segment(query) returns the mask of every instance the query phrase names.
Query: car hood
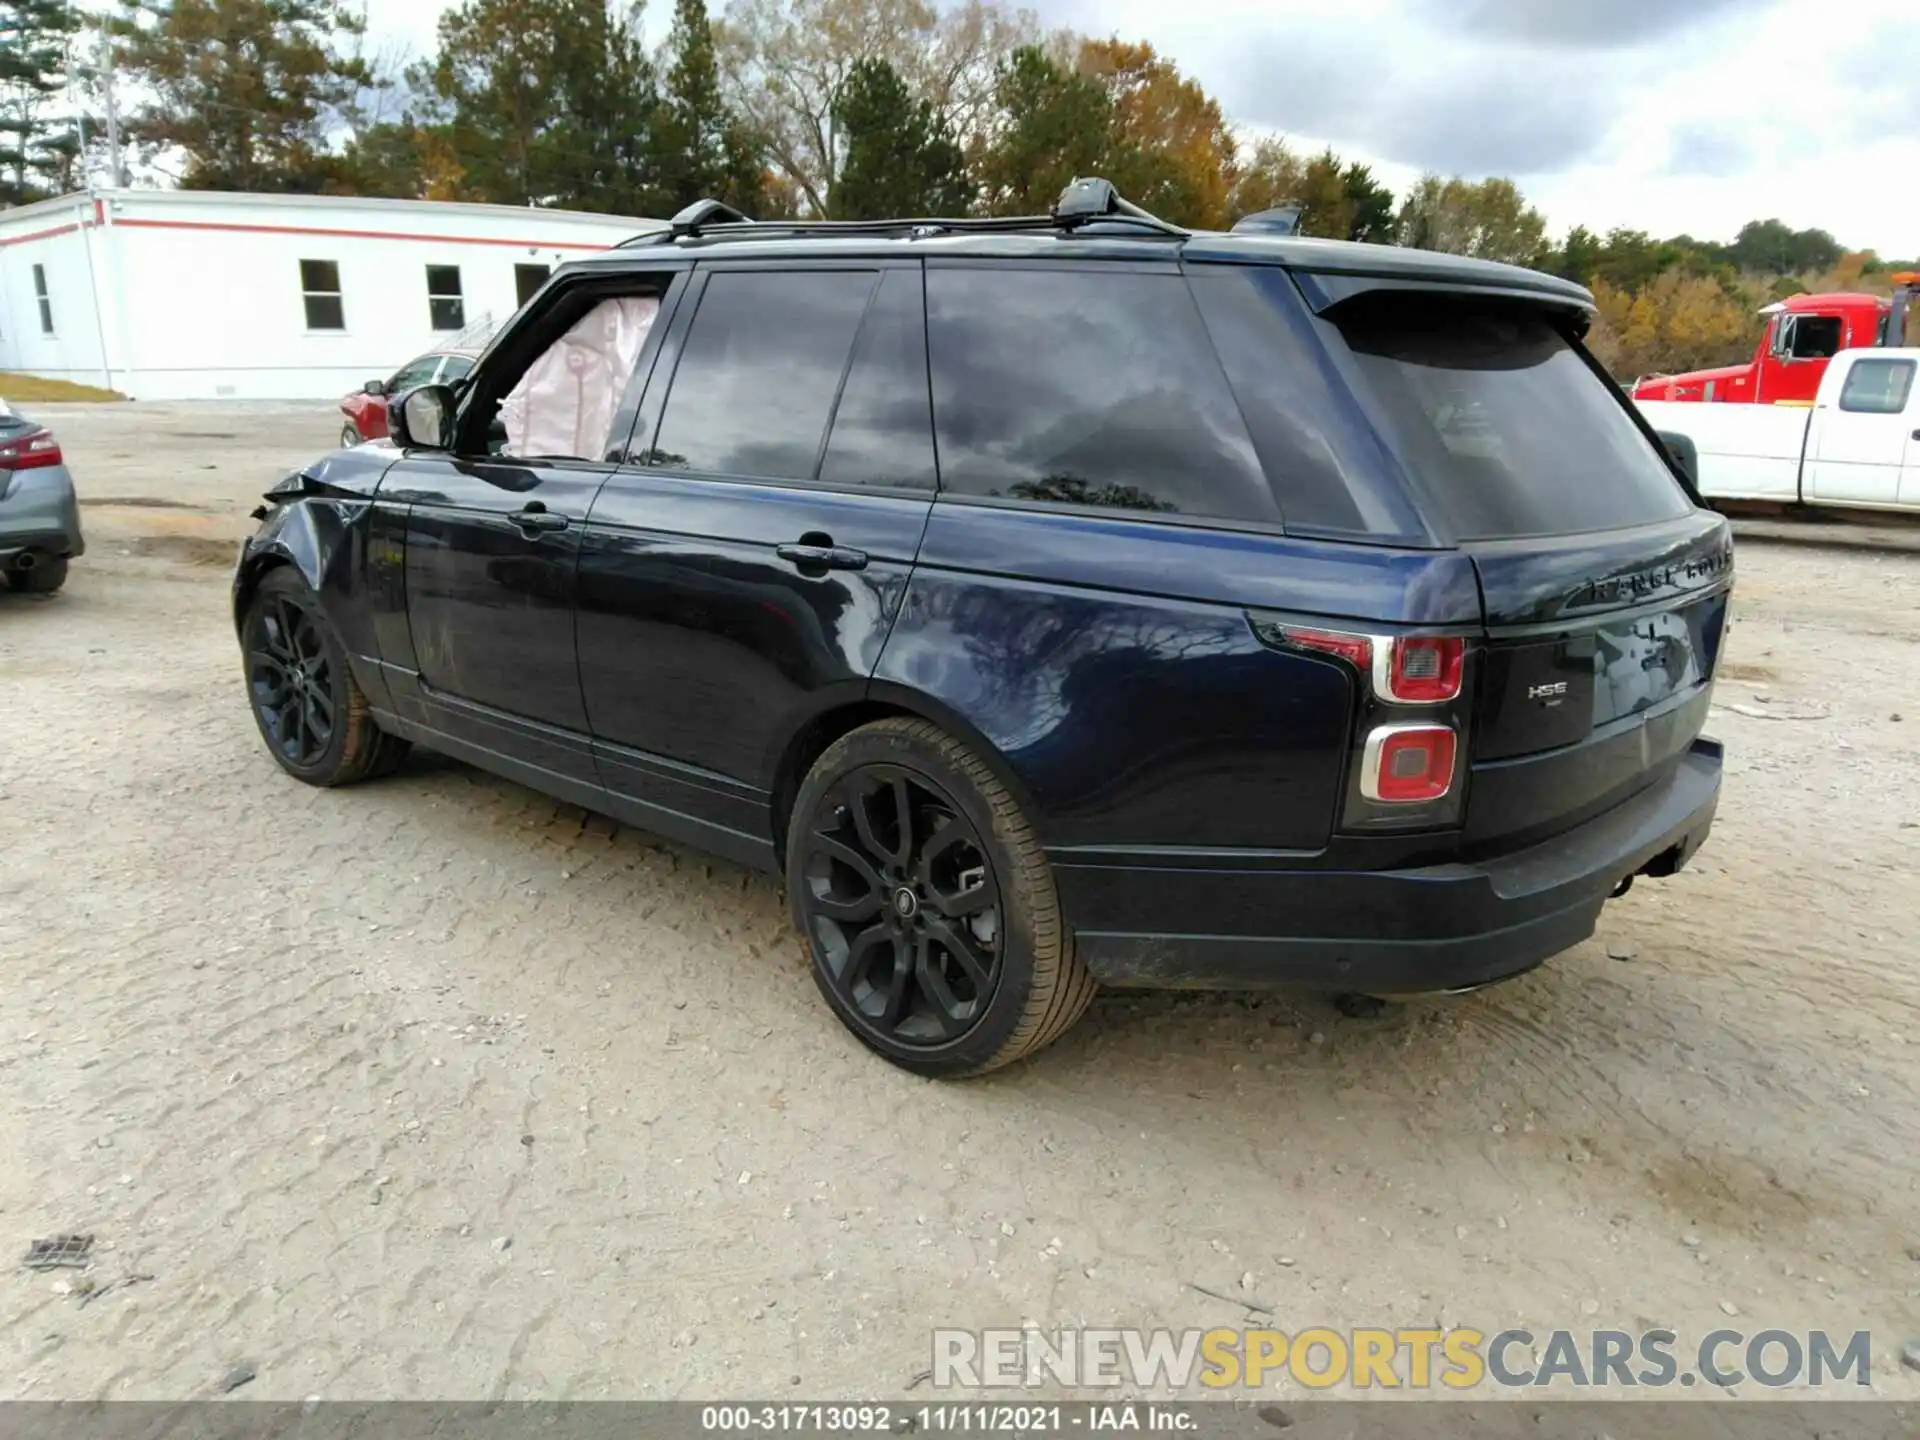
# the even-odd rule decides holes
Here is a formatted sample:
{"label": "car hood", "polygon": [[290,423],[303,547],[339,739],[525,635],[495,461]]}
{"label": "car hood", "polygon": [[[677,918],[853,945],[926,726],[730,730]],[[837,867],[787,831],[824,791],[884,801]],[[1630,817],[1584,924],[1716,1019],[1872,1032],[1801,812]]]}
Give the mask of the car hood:
{"label": "car hood", "polygon": [[287,499],[303,494],[325,493],[370,497],[377,488],[381,478],[397,456],[397,449],[387,440],[334,451],[283,476],[268,493],[268,498]]}

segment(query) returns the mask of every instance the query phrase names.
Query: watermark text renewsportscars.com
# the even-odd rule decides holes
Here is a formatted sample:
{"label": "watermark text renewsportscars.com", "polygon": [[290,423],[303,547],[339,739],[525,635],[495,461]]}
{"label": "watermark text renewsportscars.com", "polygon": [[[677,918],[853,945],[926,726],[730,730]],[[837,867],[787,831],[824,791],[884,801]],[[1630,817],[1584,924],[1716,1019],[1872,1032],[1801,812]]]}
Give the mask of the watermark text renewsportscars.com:
{"label": "watermark text renewsportscars.com", "polygon": [[1771,1388],[1871,1387],[1871,1333],[1769,1328],[1750,1333],[1720,1328],[1688,1343],[1670,1329],[1535,1332],[1517,1327],[1489,1333],[1470,1328],[1355,1328],[1163,1330],[1019,1328],[933,1332],[931,1377],[933,1388],[959,1390],[1123,1386],[1151,1389],[1263,1389],[1285,1380],[1312,1389],[1529,1389],[1556,1386],[1590,1389],[1730,1387],[1751,1384]]}

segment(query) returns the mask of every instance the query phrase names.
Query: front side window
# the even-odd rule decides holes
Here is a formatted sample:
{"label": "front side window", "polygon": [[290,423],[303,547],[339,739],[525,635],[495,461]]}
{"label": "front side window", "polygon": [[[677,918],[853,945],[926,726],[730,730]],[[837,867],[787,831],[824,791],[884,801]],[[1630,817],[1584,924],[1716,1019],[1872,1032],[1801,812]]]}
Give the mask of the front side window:
{"label": "front side window", "polygon": [[436,331],[457,331],[465,326],[461,273],[458,266],[430,265],[426,267],[426,275],[431,324]]}
{"label": "front side window", "polygon": [[312,330],[341,330],[345,328],[343,300],[337,262],[329,260],[300,260],[299,265],[307,329]]}
{"label": "front side window", "polygon": [[926,280],[933,395],[942,491],[960,495],[1268,523],[1281,518],[1189,291],[1179,274],[1065,269],[1015,270],[996,268],[930,268]]}
{"label": "front side window", "polygon": [[1427,493],[1460,540],[1580,533],[1673,519],[1693,508],[1653,445],[1634,424],[1625,403],[1546,316],[1525,307],[1387,292],[1350,301],[1330,313],[1351,357],[1359,397],[1371,406],[1407,474]]}
{"label": "front side window", "polygon": [[720,271],[708,279],[672,381],[647,464],[712,474],[790,480],[813,479],[830,416],[878,275],[870,270],[795,271]]}
{"label": "front side window", "polygon": [[472,370],[475,361],[470,357],[462,355],[447,355],[443,361],[438,378],[439,383],[450,385],[465,378]]}
{"label": "front side window", "polygon": [[651,294],[603,297],[533,361],[498,405],[502,434],[496,453],[526,459],[567,458],[598,462],[609,459],[613,423],[660,308],[660,298]]}
{"label": "front side window", "polygon": [[32,266],[32,276],[42,332],[47,335],[54,334],[54,323],[45,270],[43,265],[37,263]]}
{"label": "front side window", "polygon": [[1905,409],[1914,378],[1916,362],[1904,359],[1862,359],[1855,362],[1843,385],[1838,407],[1843,411],[1874,414],[1899,414]]}

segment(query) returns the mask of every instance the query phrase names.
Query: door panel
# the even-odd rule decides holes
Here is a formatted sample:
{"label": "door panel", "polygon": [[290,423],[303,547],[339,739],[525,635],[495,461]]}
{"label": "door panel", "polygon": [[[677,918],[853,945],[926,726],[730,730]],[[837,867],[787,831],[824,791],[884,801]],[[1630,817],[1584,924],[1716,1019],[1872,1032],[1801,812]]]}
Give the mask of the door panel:
{"label": "door panel", "polygon": [[1808,498],[1868,504],[1893,504],[1898,500],[1913,430],[1920,421],[1920,387],[1914,384],[1916,365],[1912,359],[1867,355],[1845,355],[1833,363],[1844,369],[1831,391],[1835,399],[1816,408],[1809,433],[1807,468]]}
{"label": "door panel", "polygon": [[589,518],[580,564],[578,630],[583,691],[604,784],[630,802],[725,831],[702,842],[765,864],[773,860],[770,791],[784,750],[812,714],[863,695],[900,602],[931,504],[933,441],[925,366],[924,305],[918,264],[828,263],[802,270],[723,266],[702,272],[665,335],[657,371],[639,408],[632,445],[647,467],[622,469],[603,490]]}
{"label": "door panel", "polygon": [[1807,492],[1810,499],[1875,504],[1892,504],[1898,495],[1902,466],[1913,421],[1905,416],[1845,413],[1822,407],[1814,416],[1807,466]]}
{"label": "door panel", "polygon": [[809,713],[862,693],[898,608],[928,511],[928,499],[849,494],[623,471],[609,482],[592,510],[580,562],[578,630],[582,689],[608,788],[765,835],[766,796],[781,749]]}
{"label": "door panel", "polygon": [[409,630],[424,698],[457,700],[463,726],[486,728],[487,744],[507,738],[485,715],[491,711],[575,733],[576,741],[528,730],[535,764],[591,779],[573,631],[574,584],[582,526],[608,471],[585,463],[410,455],[388,472],[382,498],[408,505],[405,569]]}

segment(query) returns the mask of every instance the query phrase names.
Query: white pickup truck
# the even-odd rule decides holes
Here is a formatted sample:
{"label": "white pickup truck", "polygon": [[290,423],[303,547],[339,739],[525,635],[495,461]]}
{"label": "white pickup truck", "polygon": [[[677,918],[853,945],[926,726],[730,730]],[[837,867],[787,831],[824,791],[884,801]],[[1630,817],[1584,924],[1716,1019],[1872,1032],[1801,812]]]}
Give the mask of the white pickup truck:
{"label": "white pickup truck", "polygon": [[1920,347],[1843,350],[1831,360],[1813,404],[1785,405],[1651,401],[1635,402],[1657,433],[1686,437],[1697,454],[1697,487],[1706,500],[1749,500],[1920,512]]}

